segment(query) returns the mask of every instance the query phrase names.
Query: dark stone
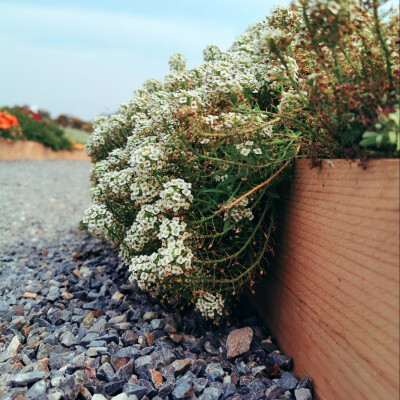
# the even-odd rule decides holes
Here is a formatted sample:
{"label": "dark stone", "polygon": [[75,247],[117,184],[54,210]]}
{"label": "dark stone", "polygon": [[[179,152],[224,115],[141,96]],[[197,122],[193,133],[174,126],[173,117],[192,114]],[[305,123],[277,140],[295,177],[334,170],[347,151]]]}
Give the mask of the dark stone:
{"label": "dark stone", "polygon": [[80,343],[83,345],[87,345],[91,342],[95,340],[99,339],[99,334],[95,332],[88,332],[80,341]]}
{"label": "dark stone", "polygon": [[277,346],[269,339],[265,339],[267,340],[262,340],[261,343],[262,348],[268,353],[270,353],[276,350],[277,350]]}
{"label": "dark stone", "polygon": [[193,389],[196,395],[198,395],[203,392],[203,391],[206,387],[208,384],[208,379],[204,378],[196,378],[193,382]]}
{"label": "dark stone", "polygon": [[123,387],[123,393],[129,394],[133,394],[140,400],[146,395],[146,388],[137,384],[131,383],[126,383]]}
{"label": "dark stone", "polygon": [[56,345],[58,343],[59,333],[60,332],[56,331],[55,332],[47,336],[43,339],[43,342],[52,346]]}
{"label": "dark stone", "polygon": [[183,338],[182,345],[184,349],[186,349],[195,354],[199,354],[201,353],[203,348],[201,339],[198,339],[192,336],[184,336]]}
{"label": "dark stone", "polygon": [[273,359],[276,364],[282,369],[286,371],[288,371],[292,370],[293,365],[293,361],[292,357],[285,355],[273,353],[272,356]]}
{"label": "dark stone", "polygon": [[74,351],[73,353],[67,352],[69,353],[51,353],[49,357],[49,361],[48,364],[51,369],[59,369],[64,366],[71,362],[75,355]]}
{"label": "dark stone", "polygon": [[242,400],[256,400],[260,399],[264,397],[264,393],[265,392],[261,391],[253,390],[255,391],[250,391],[249,393],[244,395],[242,398]]}
{"label": "dark stone", "polygon": [[123,343],[127,346],[130,346],[136,344],[138,340],[139,335],[137,333],[130,330],[128,330],[123,333],[122,338]]}
{"label": "dark stone", "polygon": [[248,384],[248,388],[252,391],[260,391],[264,392],[266,389],[266,385],[259,379],[255,379],[250,383]]}
{"label": "dark stone", "polygon": [[32,386],[27,392],[25,395],[27,398],[36,400],[40,398],[45,395],[46,390],[47,386],[45,380],[41,380],[39,381],[38,381],[34,384]]}
{"label": "dark stone", "polygon": [[204,348],[206,352],[212,355],[217,355],[219,354],[219,350],[214,347],[210,342],[211,341],[206,341],[204,344]]}
{"label": "dark stone", "polygon": [[240,378],[240,386],[242,386],[249,387],[249,386],[254,380],[254,379],[253,375],[249,374],[245,374],[247,375],[242,375]]}
{"label": "dark stone", "polygon": [[104,390],[106,394],[111,395],[117,394],[118,392],[122,390],[125,384],[125,381],[111,381],[113,382],[108,382],[103,385]]}
{"label": "dark stone", "polygon": [[298,389],[303,388],[309,389],[312,393],[313,388],[312,384],[308,376],[306,376],[300,380],[296,388]]}
{"label": "dark stone", "polygon": [[224,392],[222,389],[214,387],[209,387],[204,389],[203,393],[199,398],[199,400],[219,400],[223,398]]}
{"label": "dark stone", "polygon": [[231,383],[224,383],[223,386],[224,398],[226,398],[232,396],[236,391],[236,386]]}
{"label": "dark stone", "polygon": [[139,379],[137,383],[139,385],[145,388],[146,390],[146,391],[145,395],[151,398],[157,394],[157,391],[152,384],[148,381],[143,379]]}
{"label": "dark stone", "polygon": [[162,384],[159,388],[158,393],[161,398],[164,398],[171,394],[174,389],[174,382],[170,380],[168,380]]}
{"label": "dark stone", "polygon": [[8,303],[4,301],[0,301],[0,317],[3,317],[8,311],[9,306]]}
{"label": "dark stone", "polygon": [[134,358],[135,356],[139,355],[141,350],[140,349],[139,347],[130,346],[121,349],[114,355],[120,357]]}
{"label": "dark stone", "polygon": [[165,321],[162,319],[153,319],[150,323],[152,330],[161,330],[163,329],[165,325]]}
{"label": "dark stone", "polygon": [[134,367],[135,371],[139,374],[144,373],[150,368],[156,369],[158,367],[153,366],[153,360],[151,356],[150,355],[146,355],[146,356],[139,357],[139,358],[135,360]]}
{"label": "dark stone", "polygon": [[47,376],[47,374],[43,372],[29,372],[25,373],[19,373],[17,374],[13,377],[12,378],[10,382],[13,387],[20,387],[28,385],[38,381],[41,380]]}
{"label": "dark stone", "polygon": [[133,367],[134,361],[132,360],[126,364],[120,367],[113,377],[113,379],[117,380],[121,380],[127,382],[131,376],[133,372]]}
{"label": "dark stone", "polygon": [[225,374],[219,363],[211,363],[207,365],[205,372],[207,379],[208,379],[212,382],[217,381],[221,381]]}
{"label": "dark stone", "polygon": [[107,343],[105,340],[95,340],[91,342],[85,347],[91,348],[89,347],[105,347]]}
{"label": "dark stone", "polygon": [[106,341],[109,345],[112,341],[113,342],[117,344],[119,343],[119,336],[117,334],[113,333],[107,333],[109,334],[103,335],[98,339]]}
{"label": "dark stone", "polygon": [[96,375],[98,379],[103,380],[107,382],[110,382],[112,379],[114,375],[114,370],[112,366],[107,362],[106,362],[97,370],[97,374]]}
{"label": "dark stone", "polygon": [[153,364],[153,368],[155,369],[162,365],[168,365],[172,363],[173,361],[177,359],[177,358],[174,353],[170,350],[166,349],[161,349],[161,350],[153,352],[150,356],[144,356],[146,357],[150,357]]}
{"label": "dark stone", "polygon": [[136,322],[140,319],[143,314],[143,311],[139,309],[134,309],[136,310],[132,310],[132,312],[128,312],[128,321],[131,322]]}
{"label": "dark stone", "polygon": [[175,369],[172,365],[168,365],[160,368],[159,371],[164,378],[168,380],[175,381]]}
{"label": "dark stone", "polygon": [[200,376],[203,375],[207,366],[207,364],[204,360],[200,359],[198,359],[193,361],[191,367],[190,366],[190,371],[194,373],[196,376]]}
{"label": "dark stone", "polygon": [[239,375],[243,375],[248,374],[252,371],[247,366],[242,360],[237,359],[234,363],[234,369],[237,373]]}
{"label": "dark stone", "polygon": [[175,400],[181,400],[185,398],[190,397],[190,395],[192,391],[192,383],[187,381],[177,381],[174,389],[172,392],[172,398]]}
{"label": "dark stone", "polygon": [[278,386],[276,385],[272,385],[272,386],[268,388],[265,392],[265,399],[267,400],[271,400],[279,398],[281,394],[281,392]]}
{"label": "dark stone", "polygon": [[273,382],[278,385],[282,388],[286,390],[291,390],[295,389],[299,381],[295,378],[294,374],[290,372],[282,371],[280,379],[274,379]]}
{"label": "dark stone", "polygon": [[72,375],[66,379],[60,384],[59,389],[63,392],[65,400],[75,400],[77,397],[83,386],[83,377],[76,373]]}

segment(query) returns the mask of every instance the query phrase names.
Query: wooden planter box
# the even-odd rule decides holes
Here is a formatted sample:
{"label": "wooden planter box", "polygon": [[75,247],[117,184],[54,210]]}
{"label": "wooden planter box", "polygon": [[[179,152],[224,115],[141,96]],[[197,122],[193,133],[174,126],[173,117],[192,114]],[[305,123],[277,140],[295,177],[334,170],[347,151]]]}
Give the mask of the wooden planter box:
{"label": "wooden planter box", "polygon": [[300,376],[309,375],[313,382],[317,398],[325,400],[398,399],[399,391],[399,160],[368,160],[365,171],[356,161],[336,160],[324,160],[321,168],[310,169],[310,160],[301,160],[296,163],[292,182],[280,213],[275,256],[270,265],[264,282],[255,287],[256,294],[248,297],[275,336],[283,351],[294,358],[295,372]]}

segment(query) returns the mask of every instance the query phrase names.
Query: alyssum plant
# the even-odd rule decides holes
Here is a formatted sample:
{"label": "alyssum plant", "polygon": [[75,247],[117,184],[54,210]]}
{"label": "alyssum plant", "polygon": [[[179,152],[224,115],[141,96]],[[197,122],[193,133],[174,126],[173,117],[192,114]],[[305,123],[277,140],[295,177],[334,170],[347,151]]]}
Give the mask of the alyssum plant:
{"label": "alyssum plant", "polygon": [[[393,56],[394,33],[390,36],[387,26],[392,23],[378,19],[380,31],[389,56],[378,41],[375,62],[352,61],[353,53],[340,48],[343,37],[333,47],[321,48],[321,32],[313,32],[313,27],[321,15],[313,10],[317,6],[329,21],[345,17],[351,22],[360,12],[369,14],[368,24],[374,20],[374,8],[367,5],[354,7],[352,2],[330,2],[320,8],[319,2],[309,9],[301,4],[291,9],[277,8],[264,20],[249,27],[245,33],[238,37],[229,51],[223,52],[215,46],[208,46],[204,52],[205,64],[190,70],[186,69],[184,56],[176,54],[170,60],[171,72],[163,82],[151,79],[135,95],[130,104],[122,105],[117,115],[98,119],[86,148],[94,163],[91,174],[93,204],[85,213],[82,223],[92,234],[103,235],[117,247],[121,256],[129,266],[131,277],[142,289],[155,291],[169,298],[176,297],[194,303],[205,317],[216,320],[227,311],[230,299],[246,285],[251,286],[262,271],[261,265],[271,248],[270,236],[276,224],[275,205],[279,180],[284,179],[292,160],[297,156],[313,152],[328,157],[344,151],[341,129],[356,130],[356,137],[376,123],[380,112],[393,111],[396,97],[393,85],[399,80],[391,62],[386,67],[386,59]],[[371,67],[385,82],[386,101],[381,95],[367,119],[362,108],[350,118],[344,113],[346,107],[337,88],[344,76],[339,67],[343,62],[348,70],[353,62],[355,72],[368,75]],[[347,17],[342,15],[342,7],[347,7]],[[364,35],[362,22],[356,28]],[[355,35],[354,30],[340,34]],[[323,59],[318,55],[320,51],[327,55]]]}

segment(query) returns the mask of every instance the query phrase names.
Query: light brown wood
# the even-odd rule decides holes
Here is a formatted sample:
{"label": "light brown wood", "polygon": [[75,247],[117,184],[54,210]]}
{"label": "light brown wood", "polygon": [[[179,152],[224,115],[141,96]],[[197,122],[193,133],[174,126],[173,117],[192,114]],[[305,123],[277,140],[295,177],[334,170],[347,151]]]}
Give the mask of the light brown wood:
{"label": "light brown wood", "polygon": [[264,282],[255,288],[256,294],[249,298],[275,336],[283,351],[294,358],[295,372],[300,376],[309,375],[314,384],[317,398],[325,400],[356,400],[361,399],[394,400],[399,398],[399,170],[399,160],[369,160],[365,170],[355,161],[337,160],[323,161],[321,168],[310,169],[310,160],[300,160],[296,164],[290,189],[278,218],[278,232],[275,258],[271,262]]}
{"label": "light brown wood", "polygon": [[63,159],[81,161],[91,161],[88,155],[82,151],[69,151],[65,150],[55,151],[47,147],[40,143],[31,141],[15,141],[3,139],[0,139],[0,160],[7,160],[30,159],[44,160]]}

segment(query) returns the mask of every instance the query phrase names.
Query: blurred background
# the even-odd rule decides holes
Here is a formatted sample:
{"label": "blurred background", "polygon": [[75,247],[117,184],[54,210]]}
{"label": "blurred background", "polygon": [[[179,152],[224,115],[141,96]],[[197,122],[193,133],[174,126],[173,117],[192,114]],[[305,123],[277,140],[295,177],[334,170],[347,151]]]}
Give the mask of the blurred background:
{"label": "blurred background", "polygon": [[[0,65],[0,107],[17,105],[31,107],[34,114],[37,110],[47,111],[53,119],[62,114],[76,117],[86,122],[98,116],[115,112],[119,104],[130,99],[134,90],[141,87],[144,81],[151,77],[162,79],[169,71],[168,60],[173,53],[182,52],[187,58],[189,68],[202,63],[202,51],[207,44],[216,44],[224,51],[230,46],[236,36],[244,31],[248,25],[263,18],[275,4],[276,0],[226,0],[214,1],[172,0],[168,1],[158,0],[139,1],[125,0],[67,0],[10,0],[0,2],[0,47],[2,58]],[[281,0],[280,5],[289,5],[289,0]]]}

